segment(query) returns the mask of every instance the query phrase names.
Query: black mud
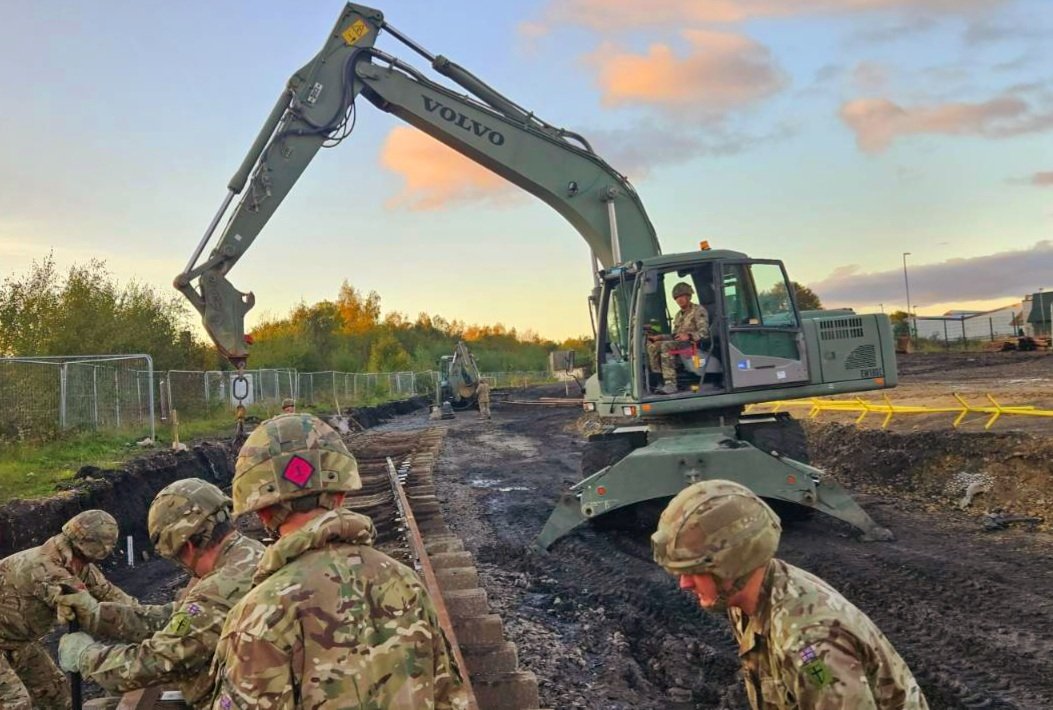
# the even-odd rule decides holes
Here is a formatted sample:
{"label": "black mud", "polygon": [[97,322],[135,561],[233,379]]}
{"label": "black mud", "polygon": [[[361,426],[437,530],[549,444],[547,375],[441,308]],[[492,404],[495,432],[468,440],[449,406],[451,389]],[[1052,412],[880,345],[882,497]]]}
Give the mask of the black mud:
{"label": "black mud", "polygon": [[[512,641],[518,644],[521,665],[541,677],[542,706],[565,708],[745,708],[731,636],[724,620],[706,614],[651,562],[646,530],[608,534],[586,529],[558,542],[549,556],[538,556],[525,549],[543,524],[560,488],[578,479],[581,440],[573,426],[577,411],[501,406],[491,424],[461,414],[452,424],[436,475],[448,522],[476,555],[481,577]],[[1053,538],[1043,533],[981,531],[976,513],[955,511],[943,501],[931,506],[925,497],[945,484],[941,461],[955,471],[962,458],[929,457],[923,448],[887,454],[889,440],[878,438],[869,449],[853,430],[822,431],[810,428],[813,462],[836,467],[851,483],[874,490],[892,490],[888,495],[862,495],[861,502],[875,519],[897,532],[893,543],[860,543],[844,525],[821,516],[788,526],[779,556],[823,577],[876,621],[914,670],[933,709],[966,708],[1053,708],[1053,677],[1047,670],[1053,647]],[[977,444],[951,441],[948,448],[1008,457],[1016,440],[978,435]],[[895,487],[881,485],[886,473],[905,471]]]}

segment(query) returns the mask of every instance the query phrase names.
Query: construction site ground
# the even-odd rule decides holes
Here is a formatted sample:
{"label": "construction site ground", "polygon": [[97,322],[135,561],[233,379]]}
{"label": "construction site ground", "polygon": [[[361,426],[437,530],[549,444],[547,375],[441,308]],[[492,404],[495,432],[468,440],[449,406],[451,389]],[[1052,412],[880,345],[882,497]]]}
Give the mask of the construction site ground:
{"label": "construction site ground", "polygon": [[[878,429],[879,418],[857,429],[838,415],[806,423],[812,462],[835,473],[876,520],[896,532],[894,542],[860,543],[846,526],[822,516],[787,525],[779,555],[827,580],[877,622],[913,670],[933,708],[1053,708],[1053,545],[1053,537],[1040,526],[985,532],[980,523],[989,507],[1043,514],[1053,501],[1053,420],[1001,420],[990,433],[973,424],[951,431],[948,417],[897,421],[889,432]],[[607,709],[747,708],[727,620],[706,613],[651,561],[647,529],[617,532],[583,529],[558,542],[547,556],[529,549],[561,490],[578,480],[583,443],[581,413],[577,407],[496,405],[492,421],[479,420],[477,412],[460,412],[453,421],[432,422],[424,412],[398,417],[377,432],[446,427],[445,441],[433,474],[445,521],[472,554],[492,611],[502,615],[505,637],[517,645],[520,666],[539,678],[541,707]],[[1053,358],[1045,354],[989,353],[902,357],[902,387],[890,394],[917,399],[966,389],[1031,404],[1052,396]],[[179,586],[171,567],[114,573],[129,591],[159,598]],[[958,507],[966,482],[985,475],[990,485],[965,510]],[[517,400],[562,394],[563,386],[518,394]]]}

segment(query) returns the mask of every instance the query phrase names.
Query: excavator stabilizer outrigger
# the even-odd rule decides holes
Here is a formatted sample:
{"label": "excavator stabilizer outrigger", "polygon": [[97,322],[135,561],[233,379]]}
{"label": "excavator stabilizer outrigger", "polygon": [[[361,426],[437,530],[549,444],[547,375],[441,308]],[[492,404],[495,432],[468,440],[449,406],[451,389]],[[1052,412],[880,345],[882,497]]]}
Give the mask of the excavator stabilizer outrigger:
{"label": "excavator stabilizer outrigger", "polygon": [[846,522],[859,530],[864,541],[886,541],[894,538],[891,531],[878,525],[839,484],[821,470],[774,452],[768,453],[735,436],[734,429],[714,429],[660,438],[651,445],[635,449],[619,461],[598,471],[572,487],[568,493],[563,494],[535,542],[536,547],[546,551],[558,540],[583,524],[614,511],[648,501],[672,497],[685,487],[701,480],[718,478],[736,481],[749,487],[763,498],[790,503],[810,508]]}

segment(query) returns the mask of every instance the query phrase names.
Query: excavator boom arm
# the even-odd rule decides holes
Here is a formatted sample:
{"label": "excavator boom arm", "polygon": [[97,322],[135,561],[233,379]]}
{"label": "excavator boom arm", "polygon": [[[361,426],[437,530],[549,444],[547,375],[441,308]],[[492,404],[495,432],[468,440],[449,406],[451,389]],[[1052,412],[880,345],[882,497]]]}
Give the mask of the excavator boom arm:
{"label": "excavator boom arm", "polygon": [[[385,23],[380,11],[348,3],[320,52],[291,78],[241,166],[228,185],[228,194],[183,273],[174,282],[202,315],[204,326],[223,354],[240,366],[248,355],[243,319],[255,300],[252,294],[239,292],[225,276],[246,251],[322,146],[340,142],[352,131],[359,94],[379,108],[398,117],[549,204],[579,232],[603,267],[661,254],[655,231],[634,189],[625,178],[593,152],[584,139],[540,121],[459,66],[442,57],[434,57]],[[372,47],[379,33],[384,29],[431,61],[433,68],[475,95],[458,94],[433,81],[409,65]],[[248,186],[226,225],[216,247],[202,264],[196,263],[230,202]]]}

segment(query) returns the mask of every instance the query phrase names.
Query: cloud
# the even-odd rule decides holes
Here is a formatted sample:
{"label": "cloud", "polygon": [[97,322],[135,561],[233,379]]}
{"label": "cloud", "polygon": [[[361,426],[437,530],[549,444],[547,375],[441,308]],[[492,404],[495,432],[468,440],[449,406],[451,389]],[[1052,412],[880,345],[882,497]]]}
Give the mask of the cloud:
{"label": "cloud", "polygon": [[393,129],[386,138],[381,150],[380,163],[403,178],[404,184],[399,194],[387,201],[386,205],[389,209],[406,208],[413,210],[434,210],[469,201],[491,201],[504,202],[517,199],[518,190],[509,182],[416,129],[400,126]]}
{"label": "cloud", "polygon": [[703,132],[698,131],[688,132],[677,126],[645,120],[626,128],[616,129],[591,129],[584,134],[598,153],[617,170],[635,181],[640,181],[658,167],[685,163],[701,156],[723,156],[737,154],[760,145],[784,140],[796,131],[790,124],[780,124],[767,133],[751,133],[731,130],[721,125],[714,125]]}
{"label": "cloud", "polygon": [[893,10],[918,14],[931,13],[965,14],[1005,4],[1009,0],[650,0],[644,3],[637,0],[551,0],[542,13],[543,20],[530,24],[550,28],[565,24],[581,25],[607,33],[617,29],[631,31],[643,26],[681,26],[686,23],[737,23],[752,19],[788,17],[807,14],[842,14]]}
{"label": "cloud", "polygon": [[[927,305],[1000,298],[1019,298],[1026,293],[1048,285],[1053,267],[1053,240],[1037,242],[1032,248],[1000,252],[978,257],[950,259],[939,263],[910,265],[909,270],[912,303]],[[885,303],[902,303],[905,299],[904,276],[902,268],[862,274],[858,265],[841,266],[823,280],[807,284],[827,304],[847,303],[860,304]]]}
{"label": "cloud", "polygon": [[731,33],[685,29],[681,34],[691,47],[685,56],[678,56],[667,43],[652,44],[645,55],[622,52],[619,45],[606,41],[585,60],[597,68],[604,106],[651,104],[675,113],[700,113],[714,117],[761,100],[780,90],[786,82],[785,76],[776,65],[767,48],[742,35]]}
{"label": "cloud", "polygon": [[932,15],[914,15],[889,23],[882,24],[876,23],[869,23],[854,33],[854,40],[877,44],[896,42],[914,38],[918,35],[927,33],[939,25],[939,21]]}
{"label": "cloud", "polygon": [[876,153],[886,150],[896,138],[914,134],[974,135],[990,138],[1002,138],[1053,129],[1053,109],[1048,103],[1027,99],[1019,93],[1010,93],[979,103],[953,102],[925,105],[903,106],[885,98],[868,98],[852,100],[843,104],[840,110],[840,118],[855,132],[858,147],[865,152]]}
{"label": "cloud", "polygon": [[888,71],[881,65],[873,62],[863,61],[857,64],[852,73],[852,77],[855,83],[861,90],[869,92],[878,91],[885,89],[888,83]]}

